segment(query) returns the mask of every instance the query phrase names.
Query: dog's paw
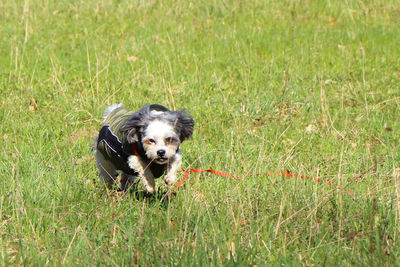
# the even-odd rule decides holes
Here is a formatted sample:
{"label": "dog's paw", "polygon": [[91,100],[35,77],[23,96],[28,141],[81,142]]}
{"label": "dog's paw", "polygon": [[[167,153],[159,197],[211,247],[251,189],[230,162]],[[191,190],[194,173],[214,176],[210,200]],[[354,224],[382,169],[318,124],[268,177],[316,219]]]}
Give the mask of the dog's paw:
{"label": "dog's paw", "polygon": [[150,194],[153,194],[155,192],[155,188],[150,186],[145,186],[145,191]]}
{"label": "dog's paw", "polygon": [[176,175],[174,174],[168,174],[164,176],[164,181],[167,185],[171,186],[171,185],[175,184],[175,183],[177,179]]}

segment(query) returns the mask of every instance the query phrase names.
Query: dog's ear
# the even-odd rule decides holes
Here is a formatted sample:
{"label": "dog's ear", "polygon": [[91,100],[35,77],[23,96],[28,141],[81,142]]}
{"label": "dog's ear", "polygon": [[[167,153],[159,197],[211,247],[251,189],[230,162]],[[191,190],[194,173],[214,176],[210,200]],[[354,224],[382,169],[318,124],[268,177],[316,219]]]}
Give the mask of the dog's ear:
{"label": "dog's ear", "polygon": [[138,130],[139,129],[133,128],[128,132],[126,139],[127,138],[128,143],[130,143],[131,144],[139,141],[139,137]]}
{"label": "dog's ear", "polygon": [[190,115],[185,111],[176,111],[177,118],[175,126],[179,129],[180,135],[179,137],[181,142],[182,142],[187,139],[188,139],[192,136],[194,128],[194,121]]}
{"label": "dog's ear", "polygon": [[140,110],[132,114],[125,123],[125,124],[121,126],[120,131],[121,132],[126,134],[127,140],[130,143],[134,143],[140,141],[141,130],[145,127],[144,126],[145,116],[149,114],[149,106],[145,106]]}
{"label": "dog's ear", "polygon": [[140,124],[137,124],[135,123],[139,121],[134,120],[136,121],[129,121],[123,125],[121,126],[120,131],[121,132],[125,134],[127,140],[129,144],[139,141],[140,137]]}

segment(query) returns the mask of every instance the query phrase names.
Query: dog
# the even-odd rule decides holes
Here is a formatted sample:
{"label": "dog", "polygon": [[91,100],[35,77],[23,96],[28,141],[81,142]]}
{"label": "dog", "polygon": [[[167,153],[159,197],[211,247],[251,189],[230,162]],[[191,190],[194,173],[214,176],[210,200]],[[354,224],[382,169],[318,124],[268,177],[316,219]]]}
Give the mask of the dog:
{"label": "dog", "polygon": [[146,191],[152,194],[155,190],[155,178],[159,178],[164,174],[163,181],[170,186],[176,182],[177,172],[180,168],[182,160],[182,153],[180,149],[180,144],[192,136],[194,128],[194,121],[189,113],[183,110],[177,111],[172,111],[161,105],[157,104],[147,105],[143,107],[137,112],[131,111],[120,104],[115,104],[108,107],[105,111],[103,117],[103,125],[99,132],[94,144],[94,153],[99,174],[100,180],[110,188],[116,185],[118,173],[120,173],[120,190],[127,190],[129,182],[134,180],[138,177],[142,182]]}

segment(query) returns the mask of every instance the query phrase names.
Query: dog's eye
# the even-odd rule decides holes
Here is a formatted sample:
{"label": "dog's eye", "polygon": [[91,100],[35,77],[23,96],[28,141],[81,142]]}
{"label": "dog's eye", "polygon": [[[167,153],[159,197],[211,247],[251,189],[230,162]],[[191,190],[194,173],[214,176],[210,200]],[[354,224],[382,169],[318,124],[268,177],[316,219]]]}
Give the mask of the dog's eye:
{"label": "dog's eye", "polygon": [[154,144],[157,142],[155,140],[150,138],[150,139],[147,140],[149,144]]}
{"label": "dog's eye", "polygon": [[175,142],[175,138],[171,137],[169,137],[165,139],[165,142],[168,144],[174,143]]}

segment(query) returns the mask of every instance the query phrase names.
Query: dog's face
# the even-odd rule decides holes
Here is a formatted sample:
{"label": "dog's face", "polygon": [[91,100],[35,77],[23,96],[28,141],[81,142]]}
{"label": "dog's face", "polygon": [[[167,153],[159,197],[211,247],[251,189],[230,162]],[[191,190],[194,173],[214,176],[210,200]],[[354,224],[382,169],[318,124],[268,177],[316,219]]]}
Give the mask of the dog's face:
{"label": "dog's face", "polygon": [[167,164],[171,158],[173,158],[177,152],[181,143],[185,140],[191,137],[193,132],[194,122],[190,115],[182,111],[171,111],[164,107],[157,105],[153,105],[149,106],[146,106],[137,112],[135,112],[121,128],[121,131],[125,131],[127,134],[127,139],[129,143],[141,142],[146,155],[150,160],[158,164]]}
{"label": "dog's face", "polygon": [[168,162],[176,153],[179,147],[180,143],[179,138],[173,127],[169,123],[165,121],[159,120],[155,120],[150,122],[144,130],[144,134],[142,137],[142,142],[146,155],[150,160],[155,162],[159,164],[164,164]]}

